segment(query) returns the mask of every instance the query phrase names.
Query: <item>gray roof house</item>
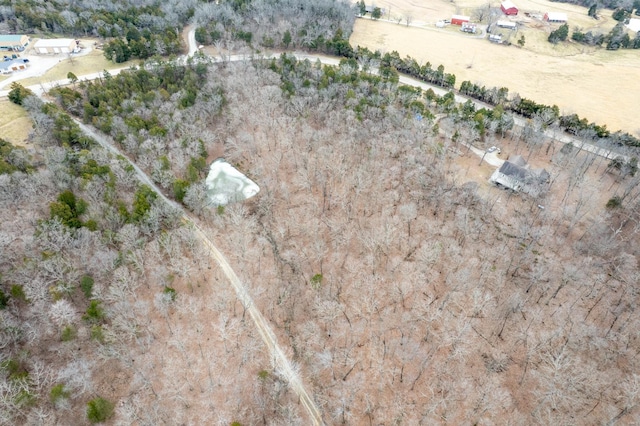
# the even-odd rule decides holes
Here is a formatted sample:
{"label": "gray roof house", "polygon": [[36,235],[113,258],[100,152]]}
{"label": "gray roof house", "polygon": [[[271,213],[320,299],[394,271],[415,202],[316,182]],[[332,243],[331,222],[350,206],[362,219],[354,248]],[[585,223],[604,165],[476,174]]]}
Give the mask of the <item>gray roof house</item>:
{"label": "gray roof house", "polygon": [[490,177],[490,182],[517,192],[523,192],[533,196],[537,196],[545,190],[550,177],[549,173],[543,169],[532,169],[520,155],[516,155],[511,157],[506,161]]}
{"label": "gray roof house", "polygon": [[0,61],[0,74],[8,74],[14,71],[22,70],[27,69],[27,64],[21,59],[15,59],[7,61]]}

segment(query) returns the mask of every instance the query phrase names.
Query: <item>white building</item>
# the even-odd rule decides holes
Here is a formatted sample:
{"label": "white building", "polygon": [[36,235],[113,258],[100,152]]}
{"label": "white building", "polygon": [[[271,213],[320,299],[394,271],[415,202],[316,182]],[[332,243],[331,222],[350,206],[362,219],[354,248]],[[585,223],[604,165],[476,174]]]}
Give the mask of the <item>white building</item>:
{"label": "white building", "polygon": [[74,51],[77,47],[77,42],[73,39],[40,39],[33,45],[37,53],[42,54],[70,53]]}
{"label": "white building", "polygon": [[564,23],[567,22],[568,18],[566,13],[556,12],[546,12],[544,16],[544,20],[550,22],[560,23]]}
{"label": "white building", "polygon": [[517,26],[518,25],[514,22],[502,20],[498,20],[496,23],[497,26],[501,28],[505,28],[515,30]]}
{"label": "white building", "polygon": [[640,32],[640,19],[636,18],[631,18],[630,20],[629,18],[629,23],[626,25],[629,30],[635,33],[636,33]]}

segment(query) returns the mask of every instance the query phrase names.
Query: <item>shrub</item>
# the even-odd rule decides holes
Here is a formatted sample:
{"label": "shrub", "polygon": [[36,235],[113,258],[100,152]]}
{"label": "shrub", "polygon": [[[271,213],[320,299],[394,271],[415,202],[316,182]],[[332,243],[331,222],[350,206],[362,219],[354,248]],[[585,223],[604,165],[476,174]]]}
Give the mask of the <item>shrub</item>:
{"label": "shrub", "polygon": [[9,299],[4,292],[0,289],[0,310],[5,309],[7,305]]}
{"label": "shrub", "polygon": [[80,282],[80,287],[88,300],[92,297],[92,291],[94,283],[94,279],[90,276],[88,275],[84,275],[86,276],[83,276]]}
{"label": "shrub", "polygon": [[22,285],[21,285],[16,284],[11,286],[10,292],[12,297],[18,300],[20,300],[24,302],[28,302],[28,300],[24,292]]}
{"label": "shrub", "polygon": [[606,205],[606,208],[612,209],[620,207],[622,203],[622,199],[618,196],[615,196],[610,199],[609,200]]}
{"label": "shrub", "polygon": [[104,343],[105,341],[103,330],[102,326],[98,325],[93,325],[91,328],[91,338],[99,342],[100,343]]}
{"label": "shrub", "polygon": [[101,302],[96,300],[92,300],[83,318],[89,322],[94,323],[101,321],[104,317],[104,309],[100,306]]}
{"label": "shrub", "polygon": [[17,82],[13,82],[10,87],[11,89],[8,95],[9,100],[14,103],[18,105],[22,105],[24,99],[29,96],[33,96],[33,92],[29,89],[26,88]]}
{"label": "shrub", "polygon": [[50,400],[53,405],[57,408],[61,408],[66,402],[70,397],[70,392],[65,389],[65,384],[58,384],[53,386],[50,392]]}
{"label": "shrub", "polygon": [[174,288],[167,286],[165,286],[163,290],[163,293],[168,300],[168,301],[172,301],[172,302],[176,300],[177,294],[176,290]]}
{"label": "shrub", "polygon": [[314,289],[319,289],[321,285],[323,279],[323,275],[321,274],[315,274],[311,279],[311,284]]}
{"label": "shrub", "polygon": [[68,341],[74,340],[77,335],[77,331],[76,330],[72,325],[69,325],[64,327],[61,333],[61,341],[67,342]]}
{"label": "shrub", "polygon": [[97,397],[87,403],[87,418],[92,424],[103,422],[108,419],[113,415],[114,411],[114,404],[107,400],[101,397]]}
{"label": "shrub", "polygon": [[9,380],[17,380],[24,379],[28,378],[29,374],[23,361],[18,359],[10,358],[0,363],[0,369],[5,371]]}

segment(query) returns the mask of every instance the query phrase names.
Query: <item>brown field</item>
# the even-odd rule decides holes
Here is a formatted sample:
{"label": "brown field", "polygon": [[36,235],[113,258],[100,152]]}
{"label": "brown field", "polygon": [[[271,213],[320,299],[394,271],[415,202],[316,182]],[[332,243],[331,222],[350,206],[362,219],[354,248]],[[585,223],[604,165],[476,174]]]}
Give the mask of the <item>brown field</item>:
{"label": "brown field", "polygon": [[[474,7],[481,5],[482,1],[471,1],[456,5],[437,1],[427,6],[417,5],[405,0],[377,3],[391,12],[391,17],[411,13],[415,24],[424,27],[419,28],[365,19],[357,20],[350,40],[352,45],[358,45],[386,52],[396,50],[403,56],[410,55],[419,61],[445,65],[446,71],[456,74],[458,84],[466,79],[489,86],[508,87],[511,92],[542,103],[559,105],[562,113],[574,113],[600,124],[606,124],[612,130],[620,129],[638,135],[640,130],[636,123],[637,101],[640,97],[640,87],[636,84],[640,69],[640,56],[636,50],[605,51],[571,43],[555,46],[545,41],[550,29],[546,23],[532,21],[520,32],[525,35],[526,43],[524,49],[491,44],[485,40],[464,35],[453,28],[437,29],[432,25],[436,20],[448,18],[453,13],[472,13]],[[516,2],[521,10],[544,11],[548,10],[561,11],[568,13],[570,29],[579,26],[585,30],[599,25],[606,33],[613,25],[609,11],[602,11],[603,18],[597,21],[587,18],[585,8],[570,5],[537,1]]]}
{"label": "brown field", "polygon": [[10,142],[15,145],[24,146],[27,139],[28,135],[32,128],[32,123],[25,110],[21,107],[12,103],[7,99],[0,99],[0,137]]}

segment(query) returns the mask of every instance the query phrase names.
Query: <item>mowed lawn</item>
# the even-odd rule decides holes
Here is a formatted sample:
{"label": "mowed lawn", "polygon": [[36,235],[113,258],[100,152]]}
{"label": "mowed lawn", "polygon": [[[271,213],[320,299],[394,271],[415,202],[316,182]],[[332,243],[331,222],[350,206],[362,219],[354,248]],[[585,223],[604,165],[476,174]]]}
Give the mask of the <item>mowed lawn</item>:
{"label": "mowed lawn", "polygon": [[114,63],[106,59],[102,50],[94,50],[85,55],[81,56],[76,56],[71,59],[62,59],[59,63],[49,70],[42,76],[25,79],[19,82],[24,86],[28,86],[33,85],[66,79],[69,71],[79,77],[85,75],[107,70],[130,67],[139,65],[140,60],[132,60],[122,63]]}
{"label": "mowed lawn", "polygon": [[0,99],[0,138],[4,139],[17,146],[25,146],[27,138],[32,129],[32,122],[27,113],[21,106],[14,104],[5,98],[6,99]]}

